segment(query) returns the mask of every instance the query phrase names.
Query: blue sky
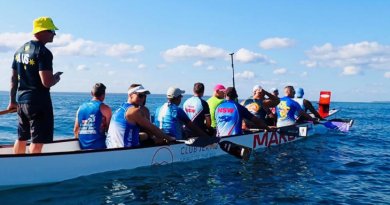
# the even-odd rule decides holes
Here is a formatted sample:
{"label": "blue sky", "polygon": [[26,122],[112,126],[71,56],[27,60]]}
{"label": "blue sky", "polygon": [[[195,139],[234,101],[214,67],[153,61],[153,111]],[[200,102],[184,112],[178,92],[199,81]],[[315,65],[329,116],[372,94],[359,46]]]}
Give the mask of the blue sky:
{"label": "blue sky", "polygon": [[51,89],[55,92],[89,92],[95,82],[103,82],[107,87],[107,92],[124,94],[131,83],[141,83],[153,93],[158,94],[165,93],[169,86],[181,87],[191,94],[193,83],[202,82],[206,85],[206,95],[211,95],[215,84],[232,85],[231,63],[229,53],[234,52],[234,59],[236,86],[241,99],[249,96],[254,85],[259,84],[268,90],[273,87],[282,89],[287,85],[305,88],[305,99],[318,100],[320,90],[331,91],[333,101],[360,102],[390,100],[390,21],[390,2],[373,0],[367,1],[228,1],[208,1],[204,0],[190,1],[21,1],[3,1],[0,10],[0,90],[8,91],[9,87],[10,69],[13,55],[16,50],[32,37],[32,21],[39,16],[50,16],[59,30],[52,44],[46,45],[54,53],[54,71],[63,71],[61,82]]}

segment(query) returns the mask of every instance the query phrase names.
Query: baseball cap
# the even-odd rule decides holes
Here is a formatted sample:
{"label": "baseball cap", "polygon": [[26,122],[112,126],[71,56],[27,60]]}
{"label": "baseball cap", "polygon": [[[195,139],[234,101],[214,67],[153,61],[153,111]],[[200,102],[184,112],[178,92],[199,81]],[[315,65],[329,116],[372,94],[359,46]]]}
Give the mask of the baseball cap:
{"label": "baseball cap", "polygon": [[256,90],[261,89],[263,88],[259,85],[255,85],[253,88],[253,92],[258,91]]}
{"label": "baseball cap", "polygon": [[138,87],[134,87],[128,90],[128,94],[135,93],[139,93],[150,94],[149,90],[146,89],[142,86],[136,86]]}
{"label": "baseball cap", "polygon": [[214,91],[221,90],[226,91],[226,88],[221,84],[219,84],[214,87]]}
{"label": "baseball cap", "polygon": [[49,30],[58,30],[58,29],[54,24],[51,18],[47,17],[39,17],[33,21],[33,31],[30,33],[35,34],[42,31]]}
{"label": "baseball cap", "polygon": [[226,90],[226,96],[230,97],[231,98],[237,98],[238,96],[235,88],[233,87],[228,87]]}
{"label": "baseball cap", "polygon": [[177,97],[185,93],[185,90],[182,90],[178,88],[172,87],[170,87],[167,92],[167,98],[171,99],[172,98]]}
{"label": "baseball cap", "polygon": [[300,98],[302,98],[304,94],[304,90],[301,88],[297,88],[296,90],[295,97]]}
{"label": "baseball cap", "polygon": [[275,93],[279,93],[278,89],[276,88],[271,88],[271,92]]}

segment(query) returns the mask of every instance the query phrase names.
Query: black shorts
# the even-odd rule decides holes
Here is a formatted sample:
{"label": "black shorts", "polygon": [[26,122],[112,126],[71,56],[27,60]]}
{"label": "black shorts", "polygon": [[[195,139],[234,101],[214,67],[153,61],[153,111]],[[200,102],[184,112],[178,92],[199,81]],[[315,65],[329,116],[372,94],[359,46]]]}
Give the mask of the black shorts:
{"label": "black shorts", "polygon": [[18,105],[18,122],[19,120],[18,129],[18,140],[22,141],[26,141],[30,139],[32,143],[48,143],[53,142],[53,135],[54,123],[53,110],[51,102],[44,105],[23,103]]}

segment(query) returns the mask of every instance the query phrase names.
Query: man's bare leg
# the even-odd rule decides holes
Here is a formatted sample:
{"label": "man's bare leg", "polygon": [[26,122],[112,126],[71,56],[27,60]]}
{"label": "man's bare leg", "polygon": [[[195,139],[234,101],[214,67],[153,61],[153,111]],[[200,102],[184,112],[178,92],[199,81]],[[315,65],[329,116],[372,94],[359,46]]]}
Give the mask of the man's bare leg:
{"label": "man's bare leg", "polygon": [[31,143],[29,148],[29,152],[32,153],[41,153],[42,151],[43,145],[45,144],[41,143]]}
{"label": "man's bare leg", "polygon": [[13,150],[14,154],[24,154],[26,153],[26,149],[27,141],[22,141],[16,140],[14,144],[14,146]]}

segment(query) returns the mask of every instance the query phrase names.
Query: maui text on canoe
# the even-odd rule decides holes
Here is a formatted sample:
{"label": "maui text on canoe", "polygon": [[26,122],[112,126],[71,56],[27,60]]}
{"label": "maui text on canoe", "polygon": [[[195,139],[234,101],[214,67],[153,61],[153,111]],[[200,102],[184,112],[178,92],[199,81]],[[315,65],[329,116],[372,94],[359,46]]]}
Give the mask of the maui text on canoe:
{"label": "maui text on canoe", "polygon": [[288,136],[276,133],[277,132],[273,132],[271,133],[267,132],[265,133],[264,133],[261,139],[259,134],[254,135],[253,142],[253,149],[254,149],[258,146],[263,146],[268,147],[274,144],[276,145],[293,141],[297,138],[294,136]]}

